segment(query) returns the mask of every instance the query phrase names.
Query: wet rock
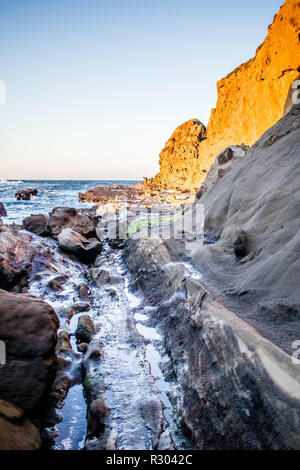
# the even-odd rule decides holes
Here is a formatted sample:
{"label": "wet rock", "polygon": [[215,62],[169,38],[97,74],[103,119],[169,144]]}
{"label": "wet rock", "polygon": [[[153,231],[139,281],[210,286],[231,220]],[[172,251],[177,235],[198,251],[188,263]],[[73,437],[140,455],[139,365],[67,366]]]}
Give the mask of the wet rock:
{"label": "wet rock", "polygon": [[94,239],[87,240],[87,239],[75,231],[70,228],[64,228],[59,234],[57,240],[58,240],[58,244],[61,250],[71,254],[75,256],[82,262],[86,264],[91,264],[99,253],[101,252],[102,246],[98,240]]}
{"label": "wet rock", "polygon": [[56,367],[55,347],[57,340],[57,330],[59,326],[59,321],[53,308],[40,298],[25,294],[16,294],[0,290],[0,337],[6,346],[6,364],[1,366],[0,383],[0,398],[11,401],[26,411],[35,408],[54,379]]}
{"label": "wet rock", "polygon": [[7,216],[7,212],[5,207],[3,203],[1,201],[0,204],[0,216]]}
{"label": "wet rock", "polygon": [[19,200],[30,200],[32,196],[37,196],[38,192],[38,190],[33,188],[30,188],[26,189],[17,191],[15,195],[18,201]]}
{"label": "wet rock", "polygon": [[36,215],[32,215],[25,218],[23,222],[23,227],[28,231],[36,234],[40,236],[46,237],[51,236],[52,233],[50,228],[48,224],[48,217],[42,214],[38,214]]}
{"label": "wet rock", "polygon": [[247,255],[248,247],[248,237],[246,232],[242,230],[241,230],[236,239],[234,242],[234,252],[237,257],[243,257]]}
{"label": "wet rock", "polygon": [[157,449],[157,448],[162,431],[163,427],[163,418],[162,403],[158,397],[154,397],[146,401],[141,404],[141,415],[145,421],[148,429],[150,430],[153,449]]}
{"label": "wet rock", "polygon": [[49,215],[49,219],[48,223],[54,238],[57,238],[63,229],[69,228],[77,232],[86,238],[91,238],[96,236],[96,224],[86,215],[79,214],[74,208],[59,207],[52,210],[52,211]]}
{"label": "wet rock", "polygon": [[111,417],[111,410],[106,401],[105,396],[94,400],[90,404],[88,411],[88,432],[90,436],[96,437],[104,433],[105,429],[109,424]]}
{"label": "wet rock", "polygon": [[69,389],[73,385],[81,382],[81,363],[80,354],[76,353],[71,346],[69,334],[65,331],[60,331],[56,347],[57,365],[57,374],[47,397],[47,404],[44,412],[43,427],[54,426],[59,420],[57,410],[61,408],[62,404],[66,397]]}
{"label": "wet rock", "polygon": [[62,285],[68,278],[68,276],[64,275],[59,275],[49,281],[47,285],[49,289],[53,290],[54,291],[59,292],[63,290],[63,285]]}
{"label": "wet rock", "polygon": [[88,279],[96,284],[100,287],[106,284],[116,284],[122,282],[122,278],[120,276],[116,275],[112,275],[108,269],[100,267],[96,268],[90,268],[90,269],[86,271],[85,275]]}
{"label": "wet rock", "polygon": [[78,351],[83,352],[81,353],[85,353],[87,351],[88,347],[88,343],[83,342],[83,343],[78,344],[77,347]]}
{"label": "wet rock", "polygon": [[83,315],[78,319],[78,323],[77,328],[75,334],[78,342],[82,342],[89,343],[92,339],[95,333],[95,328],[93,323],[91,319],[88,315]]}
{"label": "wet rock", "polygon": [[78,294],[80,299],[86,302],[89,302],[89,288],[86,283],[82,283],[77,287],[78,291]]}
{"label": "wet rock", "polygon": [[26,418],[22,409],[15,405],[7,401],[0,399],[0,450],[39,450],[41,446],[41,441],[38,429]]}
{"label": "wet rock", "polygon": [[31,245],[31,238],[29,235],[19,232],[15,227],[3,225],[0,228],[0,288],[11,289],[18,284],[22,283],[23,279],[27,277],[31,269],[31,264],[33,259],[37,252],[36,248]]}

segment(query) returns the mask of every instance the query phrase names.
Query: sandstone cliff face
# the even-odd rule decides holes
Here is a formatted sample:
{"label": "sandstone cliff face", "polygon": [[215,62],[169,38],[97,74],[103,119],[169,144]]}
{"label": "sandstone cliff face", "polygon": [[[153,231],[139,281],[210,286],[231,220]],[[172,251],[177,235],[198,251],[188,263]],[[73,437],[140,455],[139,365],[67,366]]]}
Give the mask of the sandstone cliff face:
{"label": "sandstone cliff face", "polygon": [[199,166],[198,157],[199,159],[199,149],[200,145],[206,138],[206,128],[198,119],[193,119],[184,123],[177,128],[166,143],[164,148],[160,154],[160,174],[152,180],[147,180],[149,186],[159,184],[163,187],[171,187],[172,189],[187,190],[195,185],[198,180]]}
{"label": "sandstone cliff face", "polygon": [[245,144],[251,146],[264,132],[281,118],[290,86],[299,74],[298,69],[300,65],[300,2],[296,0],[287,0],[276,15],[263,44],[257,49],[255,57],[240,66],[217,83],[218,97],[216,108],[212,110],[207,130],[207,139],[199,144],[197,153],[189,159],[185,161],[180,150],[180,146],[177,141],[178,151],[171,153],[176,159],[173,163],[173,168],[169,165],[170,154],[163,151],[160,160],[160,173],[155,177],[154,182],[162,182],[170,187],[179,187],[184,190],[187,186],[192,190],[198,188],[206,178],[202,170],[208,170],[213,162],[216,155],[227,146]]}

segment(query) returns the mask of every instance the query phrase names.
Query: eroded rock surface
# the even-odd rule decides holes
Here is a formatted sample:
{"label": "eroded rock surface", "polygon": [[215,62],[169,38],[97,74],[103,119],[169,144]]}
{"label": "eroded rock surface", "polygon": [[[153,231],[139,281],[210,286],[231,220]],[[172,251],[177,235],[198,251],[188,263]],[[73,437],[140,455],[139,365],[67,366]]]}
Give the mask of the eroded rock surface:
{"label": "eroded rock surface", "polygon": [[[251,146],[268,128],[276,123],[283,114],[290,87],[299,74],[300,40],[299,42],[300,10],[298,0],[287,0],[280,9],[269,27],[267,36],[263,44],[259,46],[254,57],[247,62],[239,66],[226,77],[220,80],[217,84],[218,97],[216,107],[212,110],[207,129],[207,139],[199,143],[198,149],[192,154],[190,159],[185,160],[183,148],[172,163],[167,152],[161,154],[160,165],[160,173],[151,181],[159,185],[162,181],[171,187],[175,186],[181,189],[197,190],[206,178],[206,174],[218,153],[228,146],[245,144]],[[290,108],[286,107],[285,112]]]}
{"label": "eroded rock surface", "polygon": [[61,249],[62,250],[75,256],[82,262],[86,264],[91,264],[99,254],[102,248],[101,242],[96,239],[87,239],[75,231],[70,228],[64,228],[59,234],[57,238],[58,244]]}
{"label": "eroded rock surface", "polygon": [[37,406],[54,379],[56,368],[55,348],[57,340],[57,330],[59,326],[59,322],[55,312],[52,307],[40,298],[25,294],[17,294],[0,290],[0,338],[6,345],[6,364],[1,365],[0,384],[0,398],[10,401],[19,406],[25,411],[31,411]]}

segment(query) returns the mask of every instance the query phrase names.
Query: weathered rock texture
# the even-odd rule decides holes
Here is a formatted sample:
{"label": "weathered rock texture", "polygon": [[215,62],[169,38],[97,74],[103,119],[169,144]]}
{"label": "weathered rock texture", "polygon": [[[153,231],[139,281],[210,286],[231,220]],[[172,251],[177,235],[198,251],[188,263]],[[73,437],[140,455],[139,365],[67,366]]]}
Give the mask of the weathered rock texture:
{"label": "weathered rock texture", "polygon": [[183,190],[196,187],[199,180],[199,161],[198,163],[200,143],[206,139],[206,128],[198,119],[193,119],[184,123],[177,128],[166,143],[164,148],[161,152],[159,161],[160,167],[160,174],[153,180],[145,180],[145,185],[156,187],[158,184],[163,188],[169,188]]}
{"label": "weathered rock texture", "polygon": [[206,237],[217,241],[212,244],[195,243],[188,240],[163,239],[152,229],[152,238],[138,234],[127,243],[126,260],[150,303],[158,306],[151,314],[165,335],[165,343],[173,362],[174,371],[182,392],[176,397],[183,422],[190,432],[198,449],[300,449],[299,421],[300,417],[300,375],[299,362],[295,363],[292,357],[299,338],[300,324],[300,295],[298,286],[300,274],[299,246],[300,242],[299,224],[300,136],[300,105],[297,105],[262,137],[231,170],[213,184],[196,204],[204,203]]}
{"label": "weathered rock texture", "polygon": [[[206,177],[202,170],[209,170],[216,155],[227,146],[245,144],[250,146],[270,127],[277,122],[283,114],[285,104],[290,86],[299,74],[298,69],[300,65],[300,9],[298,0],[287,0],[276,15],[263,44],[257,49],[255,57],[238,67],[226,77],[220,80],[217,85],[218,97],[216,108],[212,110],[207,130],[207,139],[199,144],[198,150],[191,154],[191,158],[184,160],[184,148],[177,142],[178,152],[162,151],[160,161],[160,172],[152,181],[157,184],[162,183],[170,188],[177,187],[181,189],[197,190]],[[170,162],[170,154],[177,158]],[[168,140],[167,149],[173,144]]]}
{"label": "weathered rock texture", "polygon": [[41,441],[38,429],[25,417],[23,410],[9,402],[0,399],[0,450],[39,450],[41,446]]}
{"label": "weathered rock texture", "polygon": [[0,290],[0,338],[6,345],[6,364],[1,365],[0,380],[0,398],[12,402],[26,411],[31,411],[36,408],[54,378],[56,367],[55,347],[57,340],[57,330],[59,326],[59,321],[53,308],[40,298],[25,294],[18,294]]}
{"label": "weathered rock texture", "polygon": [[0,228],[0,288],[4,289],[8,289],[16,288],[16,289],[24,284],[31,269],[31,264],[34,257],[37,253],[37,249],[32,244],[30,235],[19,232],[16,227],[3,225]]}

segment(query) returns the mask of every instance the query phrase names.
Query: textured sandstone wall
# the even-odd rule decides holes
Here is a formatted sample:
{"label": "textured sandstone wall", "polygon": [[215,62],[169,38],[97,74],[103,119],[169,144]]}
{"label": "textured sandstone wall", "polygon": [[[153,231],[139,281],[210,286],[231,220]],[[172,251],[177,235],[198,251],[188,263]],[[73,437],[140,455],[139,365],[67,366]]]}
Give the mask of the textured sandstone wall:
{"label": "textured sandstone wall", "polygon": [[195,184],[193,183],[198,180],[199,166],[198,160],[199,156],[199,149],[201,142],[206,139],[206,128],[198,119],[193,119],[184,123],[177,128],[165,145],[159,156],[160,172],[159,176],[151,180],[147,181],[150,187],[153,183],[154,188],[158,184],[176,189],[187,189]]}
{"label": "textured sandstone wall", "polygon": [[[217,83],[218,97],[216,108],[212,110],[207,130],[207,140],[200,143],[198,150],[199,154],[194,156],[196,161],[183,162],[177,151],[173,154],[178,162],[173,162],[174,171],[164,159],[168,160],[170,153],[162,151],[160,162],[160,174],[155,178],[155,182],[161,182],[184,189],[188,187],[193,190],[199,187],[205,179],[205,174],[204,170],[208,170],[219,152],[229,145],[247,144],[251,146],[263,133],[281,118],[290,86],[299,74],[298,69],[300,65],[300,0],[287,0],[274,18],[273,24],[269,26],[268,34],[263,44],[257,49],[255,57],[240,66]],[[189,163],[189,169],[185,170],[185,163]],[[180,164],[183,168],[180,174]]]}

